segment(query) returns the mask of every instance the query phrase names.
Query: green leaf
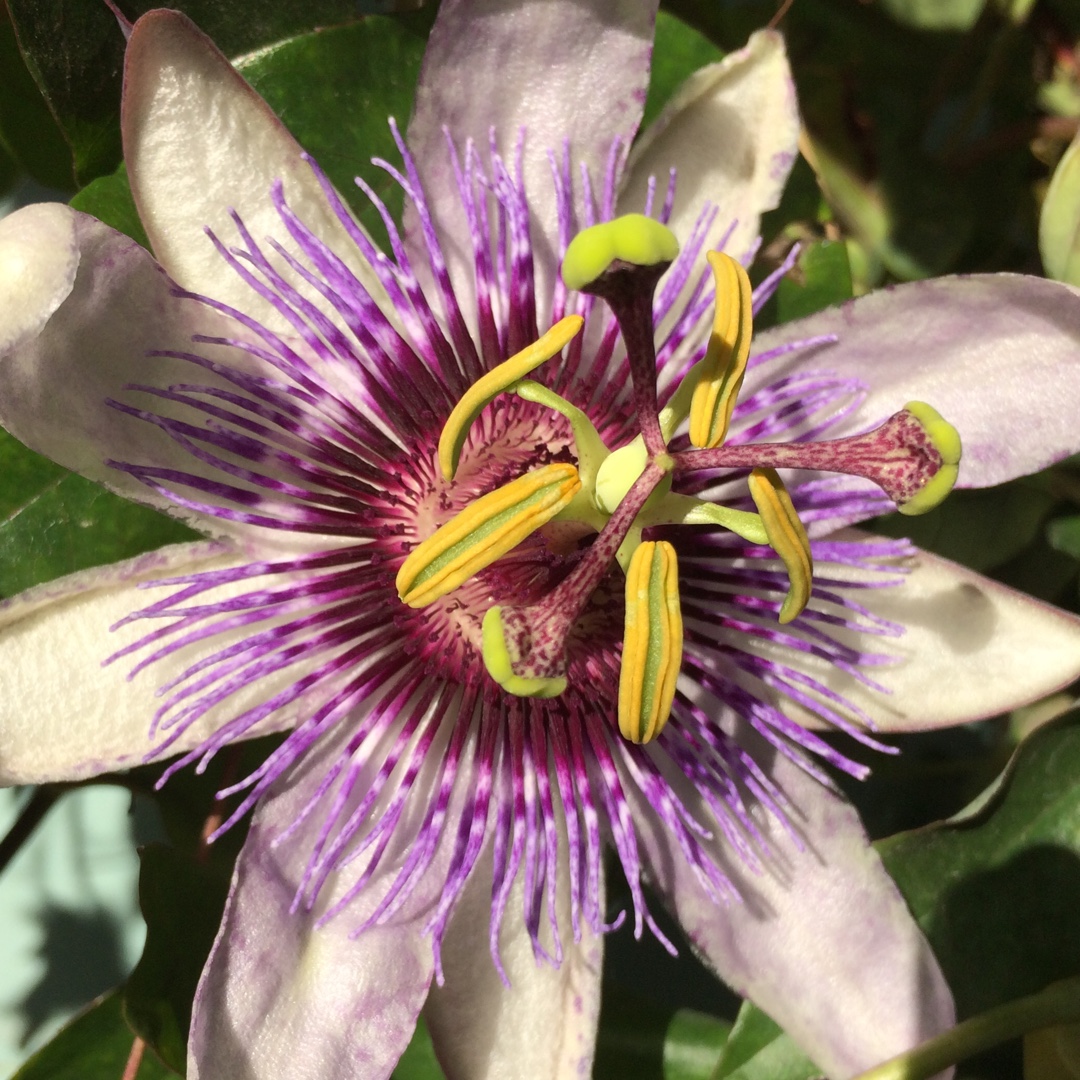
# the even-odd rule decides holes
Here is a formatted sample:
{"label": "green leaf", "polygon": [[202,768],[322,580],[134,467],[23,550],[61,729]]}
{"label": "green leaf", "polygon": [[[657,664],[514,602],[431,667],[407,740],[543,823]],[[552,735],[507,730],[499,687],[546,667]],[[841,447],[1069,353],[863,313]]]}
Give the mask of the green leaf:
{"label": "green leaf", "polygon": [[258,769],[285,739],[284,735],[277,734],[229,744],[197,770],[195,766],[179,770],[161,790],[156,787],[166,762],[160,761],[131,769],[112,779],[138,795],[147,797],[156,804],[167,841],[186,857],[200,861],[209,860],[219,864],[221,875],[228,877],[245,838],[247,829],[246,821],[240,821],[210,845],[205,844],[203,834],[210,814],[228,815],[243,796],[238,794],[223,804],[217,802],[216,793]]}
{"label": "green leaf", "polygon": [[114,168],[120,159],[119,106],[120,80],[124,43],[117,23],[104,4],[86,0],[8,0],[8,7],[25,63],[69,145],[76,180],[82,183]]}
{"label": "green leaf", "polygon": [[74,183],[70,151],[20,54],[13,26],[4,6],[0,3],[0,72],[4,72],[0,84],[0,147],[28,174],[45,186],[69,191]]}
{"label": "green leaf", "polygon": [[144,952],[123,991],[124,1015],[133,1028],[175,1072],[184,1075],[187,1038],[195,989],[221,920],[229,884],[229,873],[220,860],[195,857],[165,845],[155,844],[142,848],[139,890],[140,905],[148,928]]}
{"label": "green leaf", "polygon": [[793,223],[798,222],[799,226],[791,230],[790,235],[804,234],[813,224],[831,220],[831,212],[822,197],[815,174],[801,153],[796,158],[778,206],[762,216],[762,238],[766,245]]}
{"label": "green leaf", "polygon": [[691,1009],[679,1009],[670,1020],[664,1039],[663,1058],[663,1080],[711,1080],[733,1026],[729,1022]]}
{"label": "green leaf", "polygon": [[114,174],[100,177],[78,192],[70,201],[70,205],[77,210],[93,215],[106,224],[124,233],[148,249],[150,245],[138,214],[127,177],[126,166],[122,163]]}
{"label": "green leaf", "polygon": [[[26,63],[71,146],[76,175],[82,184],[115,170],[120,160],[119,110],[124,40],[114,17],[100,0],[9,0],[8,4]],[[360,8],[355,0],[247,0],[242,4],[222,3],[218,0],[180,0],[172,5],[188,14],[228,56],[238,56],[300,34],[354,20]],[[158,4],[153,0],[132,0],[121,6],[132,20]],[[360,59],[350,75],[354,87],[376,80]],[[309,72],[304,91],[320,81]]]}
{"label": "green leaf", "polygon": [[[830,208],[851,233],[884,268],[900,279],[913,280],[941,273],[954,264],[969,239],[974,225],[974,214],[963,193],[946,185],[939,163],[913,155],[909,146],[892,142],[875,149],[889,166],[887,177],[865,178],[848,159],[850,148],[831,147],[826,140],[806,136],[805,149]],[[819,123],[833,135],[843,128],[842,117],[830,116]]]}
{"label": "green leaf", "polygon": [[130,1024],[172,1066],[182,1072],[192,1003],[197,983],[219,925],[236,859],[247,835],[247,820],[240,820],[210,845],[203,838],[212,815],[224,820],[242,796],[238,795],[220,804],[214,794],[257,769],[283,741],[281,734],[225,746],[200,772],[193,767],[179,771],[161,790],[156,787],[164,766],[161,762],[140,766],[114,779],[135,793],[151,798],[159,811],[168,844],[152,844],[141,850],[140,905],[148,929],[143,955],[124,989],[124,1012]]}
{"label": "green leaf", "polygon": [[0,213],[3,213],[4,202],[15,189],[21,178],[21,170],[14,160],[2,146],[0,146]]}
{"label": "green leaf", "polygon": [[394,161],[400,159],[388,125],[388,117],[395,116],[402,127],[407,123],[426,40],[424,20],[371,16],[362,22],[303,36],[276,45],[239,64],[241,71],[294,135],[316,159],[377,242],[385,246],[386,233],[378,213],[355,184],[354,177],[361,176],[383,198],[396,220],[400,221],[403,198],[401,189],[383,170],[371,164],[372,156]]}
{"label": "green leaf", "polygon": [[1080,134],[1063,154],[1055,169],[1046,193],[1039,220],[1039,248],[1047,276],[1075,285],[1080,283]]}
{"label": "green leaf", "polygon": [[[358,3],[354,0],[247,0],[243,3],[222,3],[218,0],[179,0],[173,7],[184,12],[209,35],[226,55],[235,56],[296,35],[356,19],[369,4]],[[132,19],[160,5],[154,0],[135,0],[124,8]]]}
{"label": "green leaf", "polygon": [[174,542],[196,538],[197,534],[181,524],[146,507],[131,503],[27,450],[7,433],[0,430],[0,473],[5,479],[0,491],[0,596],[9,596],[37,584],[76,571],[117,561]]}
{"label": "green leaf", "polygon": [[719,1060],[731,1026],[729,1022],[694,1009],[673,1007],[670,1003],[647,997],[624,986],[609,971],[605,976],[596,1061],[593,1075],[596,1080],[614,1080],[630,1076],[659,1076],[666,1080],[709,1080]]}
{"label": "green leaf", "polygon": [[[971,40],[969,49],[960,50],[955,35],[925,32],[899,25],[876,4],[836,3],[831,0],[800,0],[785,12],[783,23],[807,134],[801,146],[811,159],[834,217],[867,252],[865,284],[877,284],[886,271],[899,278],[920,278],[956,267],[968,268],[977,255],[984,260],[979,269],[999,268],[1016,243],[1015,221],[1030,194],[1030,182],[1021,174],[1019,154],[994,153],[988,134],[1030,115],[1030,76],[1020,77],[1023,63],[988,65],[984,85],[978,83],[983,40]],[[696,0],[665,0],[666,4],[725,48],[739,47],[748,33],[775,16],[778,4],[756,0],[709,4]],[[1022,55],[1023,44],[1013,41],[1008,47]]]}
{"label": "green leaf", "polygon": [[593,1074],[594,1080],[620,1080],[628,1076],[658,1076],[663,1070],[665,1033],[675,1011],[670,1004],[658,1002],[638,992],[627,989],[605,972],[599,1029],[597,1035],[597,1048]]}
{"label": "green leaf", "polygon": [[433,1045],[422,1015],[418,1020],[414,1034],[392,1074],[392,1080],[444,1080],[445,1075],[438,1064]]}
{"label": "green leaf", "polygon": [[712,1076],[714,1080],[808,1080],[820,1076],[820,1070],[811,1062],[767,1015],[749,1002],[745,1002],[739,1013],[718,1065]]}
{"label": "green leaf", "polygon": [[[295,38],[273,46],[239,62],[239,69],[330,177],[376,241],[386,247],[386,232],[378,212],[354,183],[353,178],[360,174],[386,202],[396,220],[400,221],[403,197],[400,187],[369,160],[373,157],[398,158],[387,120],[394,115],[404,124],[411,110],[413,93],[426,41],[424,20],[371,16],[361,22]],[[95,180],[70,201],[75,208],[90,213],[148,247],[123,164],[115,173]]]}
{"label": "green leaf", "polygon": [[661,0],[661,7],[682,19],[724,50],[731,50],[743,47],[750,33],[766,25],[775,14],[778,6],[775,0],[678,0]]}
{"label": "green leaf", "polygon": [[1032,544],[1006,563],[994,568],[993,575],[1001,583],[1049,603],[1070,607],[1074,603],[1077,568],[1076,560],[1052,548],[1043,536],[1038,536]]}
{"label": "green leaf", "polygon": [[983,798],[980,810],[961,821],[936,825],[880,841],[877,849],[931,943],[952,988],[961,1017],[974,1015],[994,1006],[1037,991],[1052,981],[1080,972],[1080,819],[1080,712],[1074,712],[1035,732],[1019,748],[999,784]]}
{"label": "green leaf", "polygon": [[724,53],[704,35],[673,15],[661,10],[657,16],[652,68],[642,123],[642,129],[652,122],[686,78],[698,69],[723,58]]}
{"label": "green leaf", "polygon": [[914,517],[893,514],[873,522],[873,530],[885,535],[909,538],[919,546],[982,572],[995,568],[1024,551],[1038,536],[1044,519],[1054,505],[1054,498],[1036,482],[1022,479],[988,489],[955,491],[937,508],[922,516]]}
{"label": "green leaf", "polygon": [[841,241],[823,241],[806,246],[800,253],[796,266],[781,280],[777,292],[777,321],[781,323],[807,316],[834,304],[840,303],[852,297],[852,280],[846,245]]}
{"label": "green leaf", "polygon": [[[43,1048],[32,1056],[13,1076],[11,1080],[117,1080],[122,1075],[130,1054],[135,1037],[122,1016],[120,990],[115,990],[95,1001],[67,1025]],[[142,1059],[137,1080],[165,1080],[174,1075],[148,1051]]]}
{"label": "green leaf", "polygon": [[0,537],[4,524],[40,492],[66,475],[66,470],[48,459],[29,450],[8,433],[0,428],[0,474],[3,478],[3,483],[0,487]]}
{"label": "green leaf", "polygon": [[972,28],[986,5],[986,0],[881,0],[882,7],[899,22],[909,26],[936,31],[953,30],[966,31]]}
{"label": "green leaf", "polygon": [[1080,561],[1080,514],[1056,519],[1047,525],[1047,539],[1051,547]]}

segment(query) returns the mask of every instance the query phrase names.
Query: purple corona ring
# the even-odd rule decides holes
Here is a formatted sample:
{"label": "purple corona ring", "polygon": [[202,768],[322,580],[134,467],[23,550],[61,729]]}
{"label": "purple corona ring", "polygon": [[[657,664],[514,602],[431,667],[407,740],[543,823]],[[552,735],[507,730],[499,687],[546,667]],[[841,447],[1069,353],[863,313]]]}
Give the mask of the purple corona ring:
{"label": "purple corona ring", "polygon": [[[225,829],[251,815],[225,915],[194,1004],[189,1077],[387,1077],[422,1011],[449,1078],[587,1076],[595,1039],[603,935],[621,924],[668,942],[649,905],[663,903],[707,964],[781,1023],[831,1077],[847,1077],[950,1026],[953,1004],[937,963],[829,773],[864,774],[845,746],[892,751],[877,736],[990,716],[1056,689],[1080,674],[1078,622],[911,546],[852,528],[880,512],[926,510],[952,487],[996,484],[1076,452],[1080,378],[1066,363],[1080,329],[1080,304],[1068,286],[1016,276],[944,279],[869,296],[753,339],[751,321],[793,260],[749,288],[759,214],[775,204],[794,155],[799,122],[781,38],[768,32],[693,79],[638,139],[656,5],[634,0],[442,0],[406,135],[390,122],[401,162],[377,162],[405,196],[402,226],[360,180],[390,239],[385,252],[370,239],[326,177],[210,42],[181,14],[156,10],[134,24],[127,53],[123,123],[127,172],[155,257],[98,221],[59,205],[29,207],[0,224],[0,420],[18,439],[123,494],[178,515],[210,538],[42,586],[0,605],[0,779],[9,784],[84,776],[172,756],[161,780],[255,734],[283,733],[262,766],[232,785]],[[620,861],[631,893],[625,912],[604,903],[604,849]]]}

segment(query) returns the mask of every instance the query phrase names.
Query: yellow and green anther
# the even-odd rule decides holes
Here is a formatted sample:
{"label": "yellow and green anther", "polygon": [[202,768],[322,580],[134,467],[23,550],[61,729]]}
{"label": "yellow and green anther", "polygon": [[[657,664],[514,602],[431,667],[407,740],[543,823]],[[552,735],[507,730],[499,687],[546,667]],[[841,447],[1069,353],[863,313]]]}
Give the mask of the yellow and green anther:
{"label": "yellow and green anther", "polygon": [[594,282],[617,260],[637,266],[651,266],[674,261],[679,251],[679,244],[674,234],[663,224],[642,214],[632,213],[584,229],[575,236],[569,245],[562,264],[562,278],[569,289],[582,290]]}
{"label": "yellow and green anther", "polygon": [[789,577],[789,590],[779,612],[779,623],[784,624],[790,622],[805,608],[811,594],[813,565],[808,536],[796,512],[785,486],[775,470],[770,468],[755,468],[748,479],[750,493],[764,524],[769,543],[783,561]]}
{"label": "yellow and green anther", "polygon": [[715,448],[724,442],[745,372],[752,333],[752,290],[746,271],[736,260],[721,252],[710,252],[707,257],[714,275],[716,296],[713,329],[704,359],[699,366],[699,378],[693,389],[689,417],[689,437],[692,445],[699,448]]}
{"label": "yellow and green anther", "polygon": [[625,594],[625,622],[618,702],[618,720],[622,736],[635,743],[647,743],[659,734],[670,714],[683,652],[683,627],[678,586],[676,553],[670,542],[643,542],[635,551],[627,568]]}
{"label": "yellow and green anther", "polygon": [[496,683],[509,693],[522,697],[552,698],[559,696],[566,690],[568,682],[566,676],[542,677],[530,677],[517,674],[513,668],[514,659],[511,655],[507,640],[501,606],[494,606],[486,612],[482,626],[482,655],[486,669]]}
{"label": "yellow and green anther", "polygon": [[478,499],[446,523],[410,553],[398,572],[396,584],[400,599],[411,608],[423,607],[455,589],[475,574],[506,554],[537,529],[552,519],[570,502],[581,486],[577,471],[571,464],[555,463],[533,471]]}
{"label": "yellow and green anther", "polygon": [[910,401],[904,407],[923,427],[927,436],[941,457],[942,463],[932,478],[911,498],[896,507],[901,514],[913,516],[925,513],[939,505],[951,491],[956,482],[961,454],[961,440],[956,428],[943,418],[932,406],[920,401]]}
{"label": "yellow and green anther", "polygon": [[438,460],[443,477],[448,481],[453,480],[469,429],[484,408],[500,394],[508,390],[542,364],[557,355],[580,331],[584,321],[580,315],[568,315],[559,321],[537,340],[477,380],[466,392],[453,409],[441,433],[438,446]]}

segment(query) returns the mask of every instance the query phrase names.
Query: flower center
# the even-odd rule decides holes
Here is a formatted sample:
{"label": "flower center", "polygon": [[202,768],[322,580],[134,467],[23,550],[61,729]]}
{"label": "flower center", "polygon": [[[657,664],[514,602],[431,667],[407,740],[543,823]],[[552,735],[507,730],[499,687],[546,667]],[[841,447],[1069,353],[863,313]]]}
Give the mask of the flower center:
{"label": "flower center", "polygon": [[[570,243],[562,267],[567,286],[604,299],[618,322],[632,379],[632,403],[639,433],[622,447],[608,448],[583,410],[527,376],[561,352],[584,327],[579,315],[566,316],[532,344],[478,379],[453,409],[438,443],[437,462],[445,481],[453,484],[471,426],[498,396],[511,394],[560,414],[569,423],[577,464],[557,460],[526,472],[476,498],[417,545],[402,564],[395,581],[402,603],[419,609],[460,588],[543,527],[562,522],[597,534],[570,573],[537,601],[490,605],[482,622],[482,653],[488,673],[507,692],[518,696],[555,697],[567,689],[567,640],[615,561],[625,574],[625,615],[618,704],[619,729],[630,741],[647,742],[660,733],[670,713],[682,656],[683,633],[674,545],[642,536],[653,525],[720,525],[754,545],[771,545],[788,572],[789,590],[778,617],[783,624],[796,618],[810,600],[813,566],[809,538],[777,468],[832,471],[870,478],[906,513],[923,513],[944,499],[955,482],[960,455],[959,435],[928,404],[913,402],[867,434],[826,442],[727,444],[728,430],[747,366],[752,331],[750,282],[742,265],[721,252],[708,253],[716,296],[712,335],[702,358],[689,370],[663,410],[658,405],[653,309],[655,287],[679,251],[676,239],[661,223],[641,215],[631,215],[584,230]],[[673,491],[680,478],[701,470],[749,470],[747,485],[757,512],[748,512]],[[677,437],[686,448],[668,448]]]}

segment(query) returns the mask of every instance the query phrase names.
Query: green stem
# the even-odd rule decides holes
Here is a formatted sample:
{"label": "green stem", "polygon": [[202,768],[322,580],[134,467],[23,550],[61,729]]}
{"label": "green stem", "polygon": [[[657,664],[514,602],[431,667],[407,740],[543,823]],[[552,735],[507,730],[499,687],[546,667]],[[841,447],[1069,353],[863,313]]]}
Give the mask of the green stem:
{"label": "green stem", "polygon": [[959,1061],[1028,1032],[1055,1025],[1080,1021],[1080,975],[1053,983],[1037,993],[997,1007],[963,1022],[908,1052],[897,1056],[857,1076],[854,1080],[923,1080],[940,1072]]}

